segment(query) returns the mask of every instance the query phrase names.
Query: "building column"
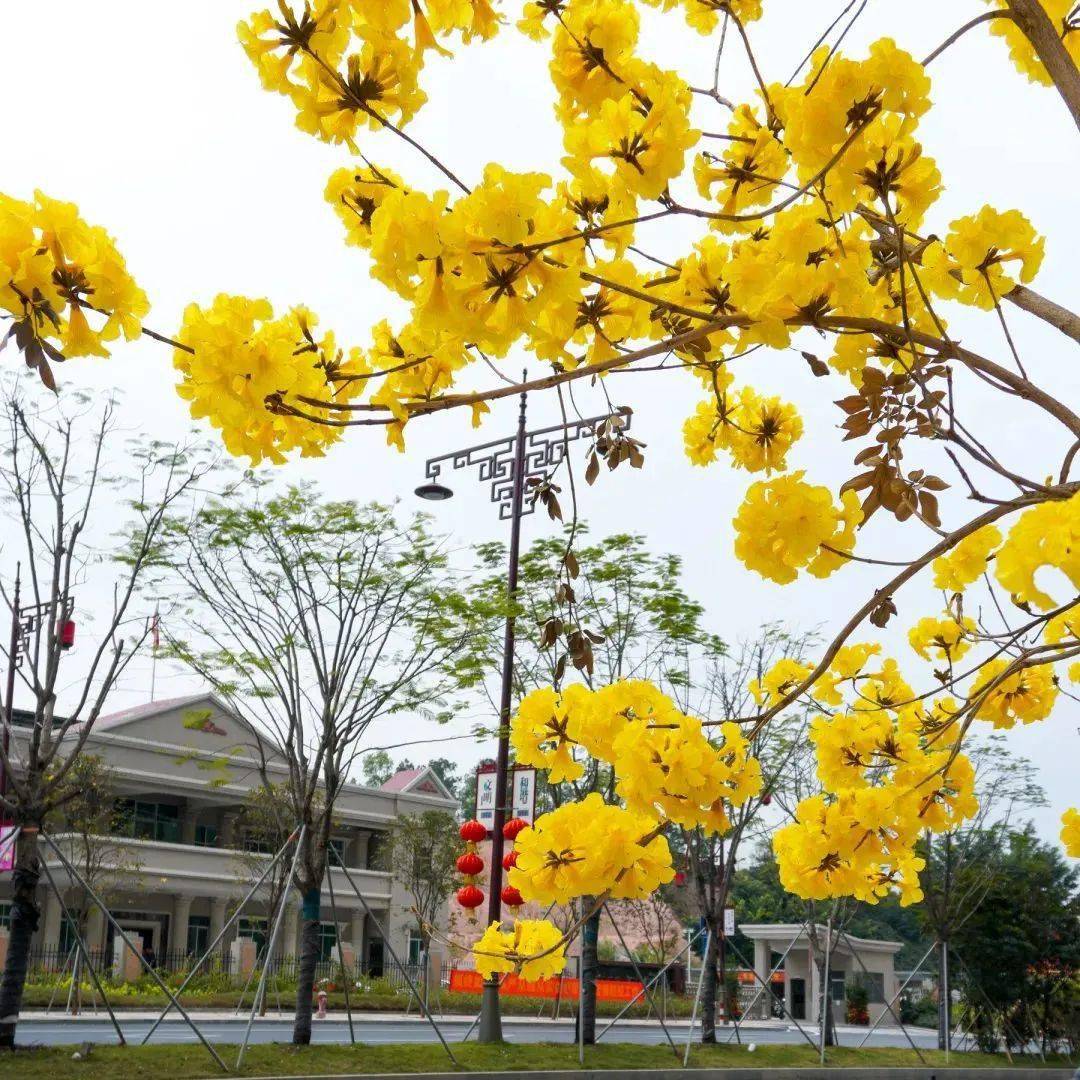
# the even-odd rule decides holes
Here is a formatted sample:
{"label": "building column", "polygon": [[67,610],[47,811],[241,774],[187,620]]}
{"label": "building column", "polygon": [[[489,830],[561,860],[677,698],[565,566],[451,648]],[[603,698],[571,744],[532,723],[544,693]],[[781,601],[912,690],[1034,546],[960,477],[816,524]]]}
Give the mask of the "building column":
{"label": "building column", "polygon": [[212,898],[210,908],[210,918],[209,937],[211,941],[215,940],[225,924],[227,901],[223,898]]}
{"label": "building column", "polygon": [[757,986],[764,986],[759,1005],[760,1018],[767,1019],[771,1016],[772,987],[769,981],[771,950],[770,942],[762,939],[754,939],[754,969],[760,981]]}
{"label": "building column", "polygon": [[349,846],[349,866],[362,869],[367,869],[367,857],[369,836],[368,832],[358,832]]}
{"label": "building column", "polygon": [[50,950],[55,950],[59,949],[62,917],[62,912],[60,903],[53,889],[49,887],[46,892],[44,907],[44,919],[42,924],[41,947]]}
{"label": "building column", "polygon": [[191,845],[195,844],[196,817],[195,813],[190,804],[186,804],[180,825],[180,842],[184,844]]}
{"label": "building column", "polygon": [[350,934],[350,940],[361,966],[367,961],[364,953],[365,939],[365,923],[366,917],[363,910],[357,909],[352,911],[349,930]]}
{"label": "building column", "polygon": [[170,929],[170,940],[168,944],[168,951],[178,955],[183,954],[187,952],[189,923],[192,901],[192,897],[177,894],[174,898],[172,922]]}

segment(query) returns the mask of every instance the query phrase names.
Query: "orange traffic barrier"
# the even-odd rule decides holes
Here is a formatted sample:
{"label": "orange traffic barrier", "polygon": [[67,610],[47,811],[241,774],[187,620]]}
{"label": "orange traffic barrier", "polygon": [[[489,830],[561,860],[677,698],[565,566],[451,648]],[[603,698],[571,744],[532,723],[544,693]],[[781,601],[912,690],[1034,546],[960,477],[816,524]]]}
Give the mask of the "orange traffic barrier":
{"label": "orange traffic barrier", "polygon": [[[557,997],[572,998],[579,994],[579,984],[576,978],[562,977],[539,980],[525,980],[514,974],[508,974],[501,982],[500,991],[502,995],[553,999]],[[597,999],[605,1001],[630,1001],[644,989],[641,982],[633,980],[597,979],[596,984]],[[480,993],[483,985],[483,977],[475,970],[453,968],[450,973],[449,989],[453,992]]]}

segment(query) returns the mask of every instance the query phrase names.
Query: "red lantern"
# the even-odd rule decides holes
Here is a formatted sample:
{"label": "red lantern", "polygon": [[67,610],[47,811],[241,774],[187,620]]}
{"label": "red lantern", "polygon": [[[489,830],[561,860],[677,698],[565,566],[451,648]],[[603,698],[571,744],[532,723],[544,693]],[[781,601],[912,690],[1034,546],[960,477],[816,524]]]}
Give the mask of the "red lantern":
{"label": "red lantern", "polygon": [[482,823],[474,819],[466,822],[462,824],[459,830],[459,834],[466,843],[473,845],[487,839],[487,829]]}
{"label": "red lantern", "polygon": [[76,625],[73,620],[68,619],[61,622],[58,628],[58,634],[60,641],[61,649],[66,650],[72,648],[75,642]]}
{"label": "red lantern", "polygon": [[516,865],[517,861],[517,854],[516,850],[511,850],[504,855],[502,862],[504,870],[508,871]]}
{"label": "red lantern", "polygon": [[507,885],[502,889],[500,894],[502,902],[514,911],[519,908],[525,903],[519,891],[515,886]]}
{"label": "red lantern", "polygon": [[484,870],[485,864],[483,859],[473,851],[468,851],[457,858],[456,865],[458,872],[462,874],[470,884]]}
{"label": "red lantern", "polygon": [[484,895],[482,891],[474,885],[470,884],[464,886],[457,890],[456,897],[457,903],[468,911],[470,921],[476,921],[475,909],[483,903]]}
{"label": "red lantern", "polygon": [[681,871],[677,871],[674,876],[674,884],[678,887],[684,886],[686,881],[686,874]]}
{"label": "red lantern", "polygon": [[504,838],[512,842],[521,831],[529,827],[529,823],[521,818],[513,818],[505,823],[503,827],[503,832]]}
{"label": "red lantern", "polygon": [[761,798],[761,804],[765,806],[769,806],[771,804],[772,798],[770,793],[766,792]]}

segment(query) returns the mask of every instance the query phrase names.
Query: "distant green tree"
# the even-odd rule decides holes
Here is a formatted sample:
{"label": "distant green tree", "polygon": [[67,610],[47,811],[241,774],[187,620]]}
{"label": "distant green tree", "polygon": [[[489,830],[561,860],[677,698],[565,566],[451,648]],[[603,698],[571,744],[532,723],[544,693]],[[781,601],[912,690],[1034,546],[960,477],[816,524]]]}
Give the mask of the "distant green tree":
{"label": "distant green tree", "polygon": [[366,752],[363,757],[361,765],[361,772],[364,784],[368,786],[377,788],[389,780],[395,770],[392,760],[388,752],[382,749],[377,749]]}
{"label": "distant green tree", "polygon": [[[1080,971],[1080,870],[1068,863],[1056,846],[1041,841],[1030,824],[1005,837],[1000,869],[986,889],[979,905],[953,934],[952,945],[956,974],[981,1042],[989,1049],[1000,1039],[1014,1043],[1030,1035],[1046,1041],[1054,1036],[1053,1017],[1047,993],[1056,983],[1045,974],[1050,971]],[[1062,995],[1070,995],[1072,1000],[1059,1002],[1077,1008],[1077,982],[1067,977],[1056,980]],[[961,873],[968,876],[978,871],[970,867]]]}
{"label": "distant green tree", "polygon": [[[966,750],[975,768],[979,807],[976,816],[957,829],[931,838],[928,832],[918,850],[927,863],[919,878],[925,899],[915,909],[930,941],[936,941],[939,971],[942,953],[957,931],[978,907],[997,878],[1004,872],[1008,849],[1007,838],[1019,814],[1047,803],[1036,777],[1036,770],[1030,762],[1015,753],[1000,734],[967,741]],[[939,995],[939,1048],[943,1050],[951,1019],[946,995]]]}

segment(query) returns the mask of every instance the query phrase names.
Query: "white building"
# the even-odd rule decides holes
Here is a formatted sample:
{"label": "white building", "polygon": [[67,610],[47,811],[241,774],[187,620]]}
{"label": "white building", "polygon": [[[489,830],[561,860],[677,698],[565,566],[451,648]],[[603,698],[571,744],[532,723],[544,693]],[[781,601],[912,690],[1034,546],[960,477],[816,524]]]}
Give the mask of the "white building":
{"label": "white building", "polygon": [[[240,812],[250,791],[261,784],[254,747],[261,743],[271,779],[288,775],[274,748],[209,693],[138,706],[98,719],[85,751],[102,757],[112,771],[121,802],[116,833],[107,843],[119,854],[124,876],[109,890],[108,905],[122,928],[138,934],[160,962],[181,963],[185,955],[200,954],[217,934],[252,881],[252,866],[261,856],[244,851]],[[342,869],[342,864],[388,934],[399,957],[417,959],[419,943],[409,911],[411,900],[390,874],[380,869],[377,854],[382,838],[398,816],[432,809],[454,812],[458,805],[436,774],[427,768],[397,774],[381,790],[347,783],[336,804],[330,872],[338,924],[335,930],[331,912],[329,882],[322,889],[323,958],[329,960],[336,933],[353,946],[358,964],[374,975],[392,967],[381,937]],[[36,955],[66,956],[74,941],[43,875],[39,895],[43,917],[33,945]],[[255,901],[223,943],[226,951],[235,933],[261,941],[266,931],[266,906]],[[296,955],[299,926],[299,901],[294,890],[285,919],[281,954]],[[113,933],[99,912],[90,917],[88,947],[111,955]],[[9,922],[10,873],[0,875],[0,927]],[[43,858],[61,886],[72,885],[56,855],[43,847]],[[16,722],[11,732],[15,760],[30,731]],[[60,847],[73,850],[73,838],[57,837]]]}
{"label": "white building", "polygon": [[[778,979],[774,983],[774,993],[783,996],[786,1015],[799,1020],[817,1021],[821,989],[821,976],[810,939],[804,926],[797,924],[742,924],[739,928],[754,944],[755,993],[782,957],[788,953],[780,970],[784,977],[782,987]],[[901,942],[864,939],[846,934],[835,935],[829,965],[830,996],[835,1023],[846,1023],[846,992],[849,985],[860,981],[867,987],[869,1020],[873,1024],[887,1009],[885,1003],[893,999],[898,985],[894,966],[895,956],[903,947]],[[762,994],[755,1009],[756,1016],[768,1017],[772,1008],[767,994]],[[828,927],[820,925],[816,927],[818,941],[823,944],[828,938]],[[889,1016],[883,1023],[895,1022]]]}

